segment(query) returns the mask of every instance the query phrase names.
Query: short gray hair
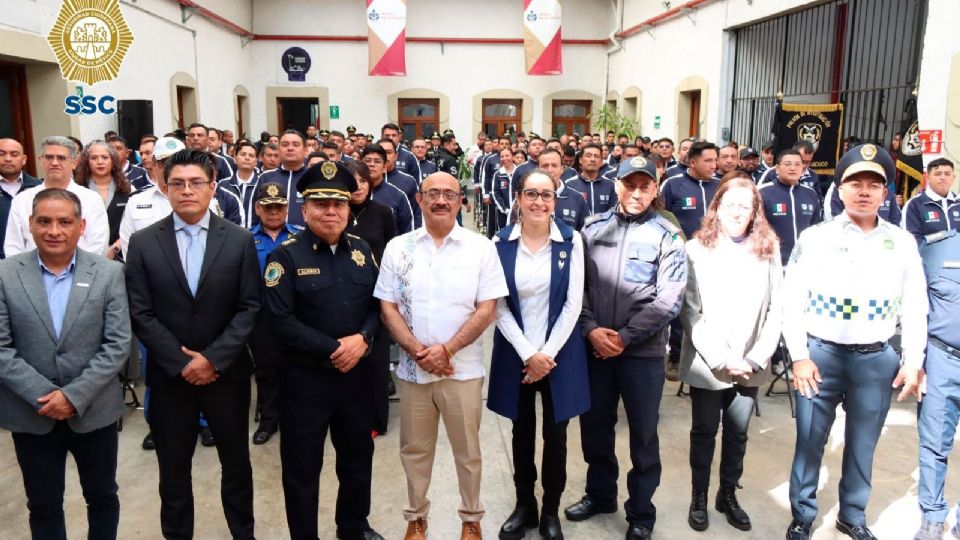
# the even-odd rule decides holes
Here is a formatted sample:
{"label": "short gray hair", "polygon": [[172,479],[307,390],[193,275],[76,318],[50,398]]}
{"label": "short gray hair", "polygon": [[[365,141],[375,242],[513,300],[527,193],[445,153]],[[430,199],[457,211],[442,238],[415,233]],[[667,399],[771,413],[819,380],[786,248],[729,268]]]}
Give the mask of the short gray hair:
{"label": "short gray hair", "polygon": [[71,203],[74,207],[75,218],[82,219],[82,212],[81,201],[77,195],[65,189],[55,188],[46,188],[37,193],[32,203],[31,218],[36,214],[37,206],[42,202],[48,200],[61,200]]}
{"label": "short gray hair", "polygon": [[61,136],[48,136],[41,141],[41,154],[43,154],[43,150],[48,146],[59,146],[67,148],[71,159],[73,159],[77,157],[79,149],[75,143],[67,137]]}

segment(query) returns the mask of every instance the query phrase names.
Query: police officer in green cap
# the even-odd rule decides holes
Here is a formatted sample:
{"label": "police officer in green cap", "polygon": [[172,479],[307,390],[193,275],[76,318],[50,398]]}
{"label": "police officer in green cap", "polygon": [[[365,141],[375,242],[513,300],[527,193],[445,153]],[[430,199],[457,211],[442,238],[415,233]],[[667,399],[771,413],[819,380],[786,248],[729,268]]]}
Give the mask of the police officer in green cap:
{"label": "police officer in green cap", "polygon": [[380,327],[380,309],[373,293],[379,270],[367,242],[345,232],[350,212],[349,203],[352,192],[357,190],[356,178],[342,163],[327,161],[310,167],[296,184],[304,200],[302,211],[306,228],[271,253],[265,269],[266,302],[274,318],[273,327],[283,358],[279,368],[282,479],[289,532],[292,539],[316,539],[319,486],[326,432],[330,431],[336,456],[340,486],[336,508],[337,539],[349,540],[383,540],[366,521],[370,509],[371,471],[374,446],[370,433],[374,423],[375,367],[368,357],[371,344]]}

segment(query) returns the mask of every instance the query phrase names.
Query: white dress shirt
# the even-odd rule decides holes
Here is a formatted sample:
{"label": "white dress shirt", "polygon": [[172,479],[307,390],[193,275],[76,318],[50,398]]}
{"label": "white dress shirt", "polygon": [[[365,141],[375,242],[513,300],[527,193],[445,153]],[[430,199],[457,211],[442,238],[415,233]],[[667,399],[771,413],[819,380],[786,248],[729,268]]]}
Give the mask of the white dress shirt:
{"label": "white dress shirt", "polygon": [[[172,209],[167,196],[155,185],[146,189],[137,192],[130,197],[123,215],[119,229],[119,237],[123,254],[126,258],[130,238],[132,234],[157,222],[171,214]],[[219,208],[216,197],[213,197],[209,205],[211,211],[217,214]]]}
{"label": "white dress shirt", "polygon": [[791,355],[795,360],[808,359],[807,334],[842,344],[864,344],[887,341],[895,333],[897,321],[901,322],[903,363],[916,370],[923,365],[928,307],[926,281],[916,242],[911,235],[897,226],[878,218],[877,227],[866,233],[843,212],[833,220],[807,229],[802,232],[794,249],[784,282],[784,320],[783,335]]}
{"label": "white dress shirt", "polygon": [[533,252],[523,243],[521,225],[514,226],[509,239],[519,243],[516,258],[514,277],[520,304],[520,313],[524,326],[522,331],[508,306],[505,297],[497,301],[497,327],[514,348],[525,365],[536,352],[542,352],[553,360],[570,336],[581,313],[584,288],[584,262],[582,238],[578,233],[572,236],[573,249],[567,260],[570,264],[568,285],[565,302],[548,340],[547,338],[552,262],[552,243],[564,241],[556,223],[551,223],[549,239],[539,250]]}
{"label": "white dress shirt", "polygon": [[[103,256],[108,244],[110,228],[103,199],[97,193],[71,180],[65,189],[78,197],[81,204],[81,214],[86,223],[85,232],[79,240],[78,247],[94,254]],[[32,213],[33,200],[39,192],[50,187],[44,183],[22,191],[12,199],[4,243],[4,254],[8,257],[34,249],[36,245],[29,229],[29,218]]]}
{"label": "white dress shirt", "polygon": [[[424,347],[447,343],[475,312],[477,303],[506,296],[508,291],[496,249],[492,242],[483,236],[456,225],[438,248],[426,228],[420,228],[392,239],[386,246],[374,295],[379,299],[396,304],[411,332]],[[470,380],[485,376],[482,339],[478,339],[455,353],[451,361],[455,373],[450,378],[458,380]],[[431,383],[442,379],[423,370],[401,348],[399,364],[396,371],[398,378],[411,383]]]}

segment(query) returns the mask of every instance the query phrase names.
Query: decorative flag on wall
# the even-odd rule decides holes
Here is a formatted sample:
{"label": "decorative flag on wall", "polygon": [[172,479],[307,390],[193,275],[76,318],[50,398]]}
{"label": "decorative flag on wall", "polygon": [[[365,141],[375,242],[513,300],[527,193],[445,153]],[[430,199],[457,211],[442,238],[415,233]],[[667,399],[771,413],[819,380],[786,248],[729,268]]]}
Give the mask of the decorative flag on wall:
{"label": "decorative flag on wall", "polygon": [[900,132],[901,139],[900,144],[900,149],[896,157],[896,168],[903,173],[901,182],[896,186],[898,194],[903,195],[904,201],[908,200],[918,189],[922,189],[923,175],[922,144],[919,133],[917,105],[916,98],[912,97],[905,103],[904,118]]}
{"label": "decorative flag on wall", "polygon": [[561,34],[561,14],[562,4],[561,0],[524,0],[524,44],[527,75],[557,75],[562,74]]}
{"label": "decorative flag on wall", "polygon": [[405,29],[406,9],[405,0],[367,0],[368,40],[369,68],[369,76],[406,76],[405,57]]}

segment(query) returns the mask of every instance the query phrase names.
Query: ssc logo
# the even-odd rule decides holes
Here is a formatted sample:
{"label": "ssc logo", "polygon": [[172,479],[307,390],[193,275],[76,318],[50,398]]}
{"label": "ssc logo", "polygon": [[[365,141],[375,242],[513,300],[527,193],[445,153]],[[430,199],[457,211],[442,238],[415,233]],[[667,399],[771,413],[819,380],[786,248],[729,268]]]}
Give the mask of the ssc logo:
{"label": "ssc logo", "polygon": [[118,76],[123,59],[134,38],[121,13],[118,0],[77,0],[70,2],[63,2],[55,22],[47,36],[47,40],[56,55],[63,78],[70,81],[79,81],[89,85],[114,79]]}
{"label": "ssc logo", "polygon": [[[98,112],[102,114],[112,114],[116,111],[112,104],[116,101],[113,96],[107,95],[98,98],[92,95],[86,95],[82,96],[74,95],[70,95],[65,98],[65,104],[64,113],[71,116],[80,115],[92,115]],[[167,144],[175,144],[171,142]]]}
{"label": "ssc logo", "polygon": [[380,16],[378,12],[374,9],[370,11],[368,15],[368,19],[375,22],[379,20]]}
{"label": "ssc logo", "polygon": [[538,17],[536,13],[532,10],[528,12],[527,13],[525,17],[527,21],[532,23],[537,21]]}

